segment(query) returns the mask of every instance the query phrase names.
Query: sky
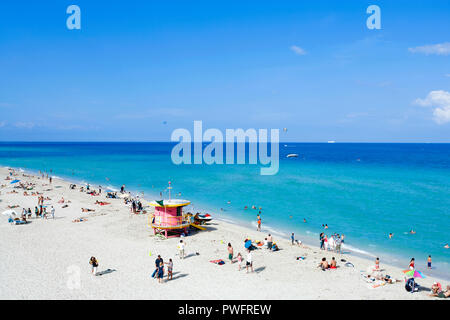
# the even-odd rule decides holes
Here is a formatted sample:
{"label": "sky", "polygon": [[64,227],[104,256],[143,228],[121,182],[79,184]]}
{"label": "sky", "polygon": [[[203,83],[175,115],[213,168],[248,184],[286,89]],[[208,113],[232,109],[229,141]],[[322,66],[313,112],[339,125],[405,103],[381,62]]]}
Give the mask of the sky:
{"label": "sky", "polygon": [[[450,0],[420,1],[323,1],[319,0],[273,1],[121,1],[72,0],[68,1],[16,1],[0,2],[0,141],[170,141],[171,132],[179,127],[193,131],[193,120],[202,120],[204,129],[281,129],[281,141],[310,142],[450,142]],[[66,22],[70,15],[66,11],[69,4],[80,7],[81,29],[68,30]],[[366,21],[372,15],[365,12],[370,5],[378,5],[381,13],[381,29],[368,29]]]}

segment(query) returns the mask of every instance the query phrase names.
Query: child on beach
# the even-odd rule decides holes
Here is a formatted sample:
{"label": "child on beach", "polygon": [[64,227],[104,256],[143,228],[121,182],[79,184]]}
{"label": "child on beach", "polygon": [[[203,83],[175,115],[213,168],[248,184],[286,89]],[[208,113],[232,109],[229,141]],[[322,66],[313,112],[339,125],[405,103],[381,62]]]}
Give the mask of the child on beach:
{"label": "child on beach", "polygon": [[162,283],[164,275],[164,263],[161,261],[159,266],[158,269],[157,276],[159,284],[160,283]]}
{"label": "child on beach", "polygon": [[239,252],[237,256],[238,265],[238,269],[239,271],[241,270],[241,266],[243,259],[243,258],[240,252]]}
{"label": "child on beach", "polygon": [[98,260],[94,257],[92,256],[90,259],[89,263],[92,267],[92,274],[96,276],[97,274]]}
{"label": "child on beach", "polygon": [[377,257],[375,261],[375,266],[374,270],[380,270],[380,266],[379,265],[380,261],[378,257]]}

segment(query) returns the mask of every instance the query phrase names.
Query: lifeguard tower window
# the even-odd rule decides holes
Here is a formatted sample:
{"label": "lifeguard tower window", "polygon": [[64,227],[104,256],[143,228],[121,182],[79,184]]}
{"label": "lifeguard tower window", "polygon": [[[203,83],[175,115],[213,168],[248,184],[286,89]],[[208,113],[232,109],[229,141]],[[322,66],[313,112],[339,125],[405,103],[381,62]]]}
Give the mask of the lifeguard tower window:
{"label": "lifeguard tower window", "polygon": [[177,207],[177,216],[181,216],[182,214],[182,207],[180,206],[181,207]]}

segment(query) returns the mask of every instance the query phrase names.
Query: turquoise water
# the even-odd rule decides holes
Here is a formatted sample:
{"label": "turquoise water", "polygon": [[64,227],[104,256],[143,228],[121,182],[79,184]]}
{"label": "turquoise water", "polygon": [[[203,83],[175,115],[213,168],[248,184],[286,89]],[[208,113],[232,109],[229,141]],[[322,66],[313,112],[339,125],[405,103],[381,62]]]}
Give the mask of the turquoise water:
{"label": "turquoise water", "polygon": [[[314,245],[318,245],[318,234],[323,231],[322,224],[330,226],[326,233],[337,232],[346,236],[347,251],[370,257],[380,256],[381,260],[401,266],[407,266],[410,258],[415,257],[417,266],[428,274],[450,279],[450,250],[442,247],[450,241],[450,144],[330,144],[294,143],[280,144],[280,170],[276,176],[260,176],[258,165],[173,165],[169,156],[173,144],[167,143],[0,143],[0,165],[16,167],[31,170],[52,170],[53,174],[60,177],[118,189],[124,183],[128,190],[145,194],[146,198],[159,197],[160,191],[167,197],[167,182],[172,180],[172,196],[181,192],[181,197],[192,201],[194,209],[212,212],[218,218],[255,226],[257,210],[252,210],[250,206],[262,207],[263,228],[276,235],[288,236],[295,231],[296,237]],[[430,253],[433,259],[434,269],[430,271],[425,269],[426,259]],[[285,158],[288,153],[299,153],[299,158]],[[412,229],[417,231],[416,235],[407,234]],[[387,238],[390,232],[394,233],[394,239]]]}

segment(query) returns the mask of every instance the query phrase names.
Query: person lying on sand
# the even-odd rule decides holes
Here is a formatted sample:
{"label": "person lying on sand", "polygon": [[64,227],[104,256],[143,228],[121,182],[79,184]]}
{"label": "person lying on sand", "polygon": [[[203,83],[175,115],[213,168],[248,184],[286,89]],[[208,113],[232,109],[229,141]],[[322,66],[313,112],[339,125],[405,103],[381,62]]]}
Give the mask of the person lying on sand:
{"label": "person lying on sand", "polygon": [[82,212],[95,212],[95,210],[93,209],[85,208],[81,208]]}
{"label": "person lying on sand", "polygon": [[29,195],[25,190],[23,193],[24,196],[29,196]]}
{"label": "person lying on sand", "polygon": [[328,262],[327,262],[325,257],[323,258],[322,259],[318,266],[320,268],[324,271],[329,268],[329,266]]}
{"label": "person lying on sand", "polygon": [[72,221],[73,222],[83,222],[89,220],[86,218],[79,218]]}
{"label": "person lying on sand", "polygon": [[111,203],[107,202],[99,201],[98,200],[94,203],[96,204],[103,205],[108,205]]}
{"label": "person lying on sand", "polygon": [[11,205],[13,206],[9,205],[8,206],[9,209],[17,208],[20,206],[18,205]]}

